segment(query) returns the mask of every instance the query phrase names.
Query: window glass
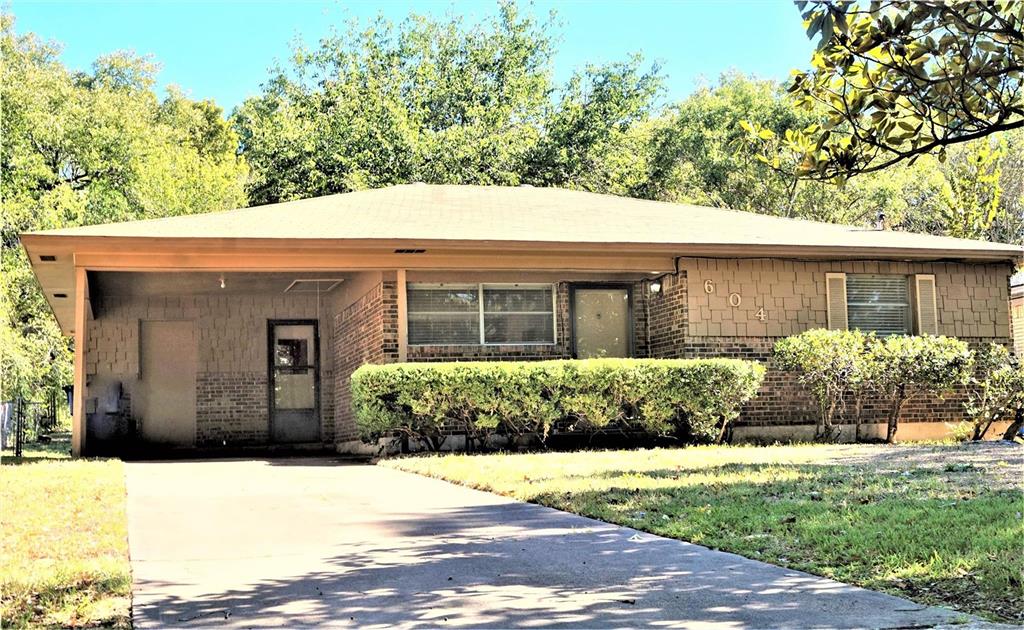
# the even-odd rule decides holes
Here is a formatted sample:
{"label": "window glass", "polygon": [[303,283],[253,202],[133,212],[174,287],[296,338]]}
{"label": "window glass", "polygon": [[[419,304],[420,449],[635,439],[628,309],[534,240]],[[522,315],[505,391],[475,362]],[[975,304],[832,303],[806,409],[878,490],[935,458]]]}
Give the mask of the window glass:
{"label": "window glass", "polygon": [[554,335],[552,290],[549,285],[528,287],[518,286],[509,287],[483,285],[485,344],[529,344],[552,343]]}
{"label": "window glass", "polygon": [[846,276],[847,305],[849,329],[859,329],[865,332],[873,331],[880,335],[911,334],[909,287],[908,277],[901,275],[884,275],[850,274]]}
{"label": "window glass", "polygon": [[409,343],[421,345],[428,344],[468,344],[479,343],[479,292],[477,286],[425,287],[411,285],[407,290]]}
{"label": "window glass", "polygon": [[419,345],[473,344],[554,344],[554,301],[552,285],[540,285],[472,285],[450,286],[412,285],[407,288],[408,304],[409,343]]}

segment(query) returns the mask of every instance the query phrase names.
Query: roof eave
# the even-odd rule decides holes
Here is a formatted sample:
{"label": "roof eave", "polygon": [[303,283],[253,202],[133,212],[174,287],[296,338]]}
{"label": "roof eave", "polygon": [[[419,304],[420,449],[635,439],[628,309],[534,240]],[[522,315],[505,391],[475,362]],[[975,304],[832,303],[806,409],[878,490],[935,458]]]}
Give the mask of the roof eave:
{"label": "roof eave", "polygon": [[256,248],[261,249],[300,248],[314,250],[342,249],[357,250],[392,250],[414,245],[418,248],[449,250],[485,250],[493,254],[502,250],[544,252],[588,251],[610,253],[634,252],[689,257],[765,258],[774,257],[819,259],[886,258],[913,260],[955,260],[1023,263],[1024,248],[1000,244],[996,247],[960,248],[937,247],[933,248],[909,247],[775,244],[771,243],[716,243],[702,242],[678,243],[596,242],[516,240],[360,239],[319,239],[189,237],[87,236],[59,234],[25,233],[21,237],[24,247],[58,246],[64,251],[99,253],[105,251],[144,253],[193,251],[197,253],[217,251],[222,253]]}

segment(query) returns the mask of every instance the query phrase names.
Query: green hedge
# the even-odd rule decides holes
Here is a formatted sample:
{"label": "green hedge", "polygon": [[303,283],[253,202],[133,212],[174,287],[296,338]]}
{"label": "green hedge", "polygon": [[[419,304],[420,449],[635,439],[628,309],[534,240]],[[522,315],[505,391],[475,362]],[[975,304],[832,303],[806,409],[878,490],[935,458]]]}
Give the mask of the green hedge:
{"label": "green hedge", "polygon": [[438,450],[448,434],[463,434],[479,444],[496,434],[515,439],[528,434],[546,438],[557,423],[565,423],[567,429],[593,433],[612,429],[641,431],[653,434],[677,434],[699,442],[720,440],[728,424],[738,416],[740,406],[755,395],[764,377],[764,367],[756,362],[731,359],[666,360],[661,359],[595,359],[576,361],[418,363],[361,366],[353,375],[351,383],[354,413],[361,438],[367,441],[395,435],[421,440],[430,448]]}

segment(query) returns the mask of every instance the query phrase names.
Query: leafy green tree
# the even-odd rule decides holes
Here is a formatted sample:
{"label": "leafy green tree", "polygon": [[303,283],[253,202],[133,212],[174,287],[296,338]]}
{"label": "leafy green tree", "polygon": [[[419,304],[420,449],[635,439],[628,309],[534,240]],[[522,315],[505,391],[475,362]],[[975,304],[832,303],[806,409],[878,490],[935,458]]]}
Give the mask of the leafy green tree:
{"label": "leafy green tree", "polygon": [[823,114],[816,123],[785,135],[785,146],[799,157],[794,173],[802,177],[828,181],[843,180],[857,174],[876,172],[932,152],[944,159],[948,147],[994,134],[1024,127],[1024,3],[1017,0],[993,0],[981,2],[948,2],[941,0],[856,2],[845,0],[799,0],[808,36],[820,38],[808,72],[796,72],[788,88],[801,108]]}
{"label": "leafy green tree", "polygon": [[975,354],[975,372],[968,381],[967,398],[964,403],[964,407],[973,425],[972,440],[982,440],[994,422],[1016,413],[1024,406],[1024,367],[1004,346],[993,343],[984,347]]}
{"label": "leafy green tree", "polygon": [[940,395],[966,383],[970,377],[973,365],[973,354],[966,343],[957,339],[941,336],[907,336],[898,335],[878,339],[868,344],[869,378],[870,387],[878,394],[888,407],[886,442],[894,442],[902,409],[907,400],[919,394]]}
{"label": "leafy green tree", "polygon": [[59,48],[30,34],[17,34],[11,16],[0,16],[0,186],[3,190],[0,263],[0,322],[2,379],[0,397],[36,396],[67,383],[70,375],[69,342],[61,335],[38,288],[18,239],[20,232],[103,222],[202,212],[245,205],[246,164],[237,154],[238,138],[212,102],[192,102],[175,89],[161,102],[153,91],[156,66],[148,60],[120,52],[98,59],[90,72],[70,73],[58,60]]}
{"label": "leafy green tree", "polygon": [[[847,393],[860,392],[869,377],[869,365],[866,355],[866,349],[870,343],[874,343],[874,338],[859,331],[813,329],[784,339],[776,344],[774,353],[782,369],[796,371],[799,382],[807,385],[819,406],[819,415],[816,438],[828,441],[840,437],[836,428],[836,419],[845,407]],[[858,407],[855,420],[855,439],[859,439],[860,425],[860,412]]]}
{"label": "leafy green tree", "polygon": [[380,17],[361,28],[354,22],[343,35],[328,36],[315,50],[295,49],[290,67],[276,68],[262,95],[247,100],[234,114],[234,123],[242,141],[242,151],[255,170],[249,193],[255,204],[417,181],[435,183],[520,184],[527,158],[538,142],[551,91],[550,60],[553,45],[548,26],[520,12],[513,2],[501,4],[497,17],[469,27],[458,17],[443,21],[414,15],[397,27]]}
{"label": "leafy green tree", "polygon": [[495,16],[475,25],[456,17],[442,20],[413,15],[397,26],[380,17],[366,24],[352,23],[344,34],[325,38],[312,50],[297,48],[289,65],[274,70],[261,95],[247,100],[233,115],[244,154],[255,172],[248,192],[254,204],[412,182],[509,185],[553,185],[624,194],[638,186],[645,176],[647,142],[644,129],[662,85],[657,66],[645,70],[639,58],[583,69],[561,87],[552,84],[553,26],[521,12],[514,2],[503,2]]}
{"label": "leafy green tree", "polygon": [[600,66],[589,66],[573,75],[562,92],[562,96],[544,123],[543,136],[530,157],[526,180],[539,185],[565,187],[618,194],[628,194],[642,185],[646,178],[646,155],[649,142],[647,124],[656,99],[662,91],[663,81],[657,64],[644,71],[642,57],[633,54],[627,61]]}

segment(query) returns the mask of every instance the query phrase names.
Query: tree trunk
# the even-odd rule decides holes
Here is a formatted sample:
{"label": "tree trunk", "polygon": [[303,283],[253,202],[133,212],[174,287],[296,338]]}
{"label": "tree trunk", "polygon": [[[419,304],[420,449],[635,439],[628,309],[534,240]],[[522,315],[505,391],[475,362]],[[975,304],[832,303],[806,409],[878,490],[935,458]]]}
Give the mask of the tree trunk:
{"label": "tree trunk", "polygon": [[896,435],[900,413],[905,400],[904,392],[901,388],[896,397],[891,408],[888,420],[886,442],[892,444]]}
{"label": "tree trunk", "polygon": [[1022,407],[1017,409],[1014,421],[1009,426],[1003,435],[1003,440],[1013,440],[1017,433],[1024,424],[1024,407]]}
{"label": "tree trunk", "polygon": [[855,398],[854,404],[855,406],[855,415],[854,419],[855,431],[854,441],[859,442],[861,438],[862,410],[862,398],[859,393]]}

